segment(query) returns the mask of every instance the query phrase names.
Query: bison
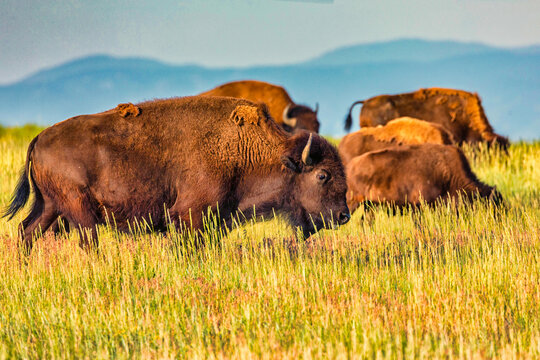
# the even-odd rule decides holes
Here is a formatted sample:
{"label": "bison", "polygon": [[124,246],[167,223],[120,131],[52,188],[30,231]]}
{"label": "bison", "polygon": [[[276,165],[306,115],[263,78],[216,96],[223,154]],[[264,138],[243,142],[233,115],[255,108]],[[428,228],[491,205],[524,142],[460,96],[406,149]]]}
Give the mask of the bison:
{"label": "bison", "polygon": [[394,95],[382,95],[359,101],[352,104],[345,122],[345,130],[349,130],[352,123],[351,113],[354,106],[359,103],[363,104],[360,116],[360,127],[371,127],[385,124],[389,121],[399,117],[408,116],[440,124],[453,134],[456,141],[460,144],[464,142],[474,143],[483,142],[490,144],[495,143],[506,149],[509,143],[507,138],[494,133],[493,129],[489,123],[482,106],[480,97],[476,94],[460,90],[437,88],[427,88],[413,92]]}
{"label": "bison", "polygon": [[225,96],[238,98],[242,98],[256,102],[263,102],[268,105],[269,112],[273,119],[288,132],[293,132],[297,130],[305,130],[317,133],[319,132],[319,122],[317,118],[318,104],[314,112],[310,107],[295,104],[287,92],[283,87],[265,82],[252,80],[245,80],[226,83],[206,92],[199,94],[205,96]]}
{"label": "bison", "polygon": [[502,196],[495,188],[480,182],[472,171],[464,154],[459,148],[450,145],[428,144],[421,144],[389,148],[377,151],[368,152],[351,160],[346,169],[348,189],[347,198],[350,209],[354,211],[361,202],[368,201],[374,203],[391,203],[398,207],[417,206],[421,203],[421,199],[428,204],[432,204],[438,199],[457,198],[459,193],[466,199],[472,199],[478,197],[493,199],[498,203],[502,200]]}
{"label": "bison", "polygon": [[210,209],[220,215],[220,224],[231,224],[236,214],[271,216],[275,210],[284,214],[292,226],[301,227],[305,238],[323,227],[347,223],[350,216],[346,201],[346,181],[343,167],[336,149],[319,135],[303,132],[290,136],[271,119],[266,106],[242,99],[197,96],[145,102],[138,104],[121,104],[116,108],[99,114],[76,116],[45,129],[32,140],[28,148],[26,163],[9,208],[4,215],[12,218],[28,201],[31,184],[36,198],[29,214],[20,224],[20,235],[27,250],[32,247],[33,235],[47,230],[58,218],[67,219],[70,228],[79,229],[82,247],[97,241],[96,225],[106,223],[111,213],[119,230],[128,230],[130,221],[144,219],[151,222],[156,230],[167,230],[167,217],[179,228],[186,226],[196,232],[203,228],[204,213]]}
{"label": "bison", "polygon": [[398,145],[430,143],[439,144],[454,144],[453,136],[441,125],[420,120],[408,117],[403,117],[389,121],[386,125],[382,126],[362,128],[356,132],[345,136],[339,144],[339,153],[345,166],[352,158],[370,151],[378,150]]}

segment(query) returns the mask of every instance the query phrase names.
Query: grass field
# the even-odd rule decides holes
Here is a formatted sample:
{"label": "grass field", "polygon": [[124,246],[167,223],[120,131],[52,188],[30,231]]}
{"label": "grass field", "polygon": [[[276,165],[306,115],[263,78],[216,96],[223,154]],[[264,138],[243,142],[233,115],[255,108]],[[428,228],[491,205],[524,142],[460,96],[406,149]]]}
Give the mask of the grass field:
{"label": "grass field", "polygon": [[[447,205],[424,209],[417,216],[408,212],[393,217],[380,207],[367,214],[355,213],[350,223],[336,231],[323,231],[311,241],[294,246],[282,241],[293,234],[281,220],[248,224],[232,232],[217,247],[216,242],[192,252],[180,234],[120,233],[104,227],[100,229],[100,253],[80,251],[76,235],[57,239],[50,235],[39,241],[28,259],[23,259],[17,247],[16,226],[24,214],[19,214],[12,222],[0,221],[0,358],[204,358],[211,357],[242,358],[260,357],[267,358],[540,358],[540,142],[513,144],[508,156],[485,150],[465,149],[480,180],[497,186],[507,202],[506,209],[496,209],[481,201],[470,206],[460,205],[457,212]],[[6,207],[25,159],[27,144],[39,129],[32,127],[24,129],[0,129],[0,204]]]}

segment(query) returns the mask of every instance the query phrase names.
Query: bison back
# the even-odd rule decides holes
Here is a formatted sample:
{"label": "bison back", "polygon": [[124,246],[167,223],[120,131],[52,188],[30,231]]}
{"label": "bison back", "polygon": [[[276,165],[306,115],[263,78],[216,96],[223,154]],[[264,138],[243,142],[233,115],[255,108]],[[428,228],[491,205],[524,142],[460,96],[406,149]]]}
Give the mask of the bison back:
{"label": "bison back", "polygon": [[222,199],[230,189],[231,179],[254,167],[255,163],[267,161],[269,146],[279,147],[286,135],[267,116],[265,107],[245,100],[229,98],[192,97],[155,101],[137,104],[141,112],[136,116],[123,116],[112,110],[99,114],[79,116],[59,123],[45,130],[38,136],[32,156],[33,175],[37,184],[48,197],[54,200],[61,213],[72,213],[79,210],[83,205],[94,214],[98,222],[103,220],[105,210],[113,212],[119,222],[135,217],[151,216],[155,219],[161,217],[164,207],[170,207],[181,198],[188,202],[202,201],[210,205]]}
{"label": "bison back", "polygon": [[268,106],[269,112],[273,119],[279,124],[283,124],[283,113],[285,108],[293,102],[286,90],[283,87],[265,82],[252,80],[246,80],[227,83],[219,86],[206,92],[199,94],[205,96],[221,96],[241,98],[256,102],[263,102]]}

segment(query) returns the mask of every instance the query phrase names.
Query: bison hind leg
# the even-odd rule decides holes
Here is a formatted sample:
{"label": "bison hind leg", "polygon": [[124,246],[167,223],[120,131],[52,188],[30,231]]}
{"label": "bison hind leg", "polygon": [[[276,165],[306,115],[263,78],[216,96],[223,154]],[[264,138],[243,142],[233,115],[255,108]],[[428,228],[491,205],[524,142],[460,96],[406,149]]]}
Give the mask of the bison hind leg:
{"label": "bison hind leg", "polygon": [[92,249],[97,250],[99,245],[97,233],[97,225],[89,226],[84,226],[84,227],[79,224],[78,230],[80,238],[79,246],[84,250],[88,251]]}
{"label": "bison hind leg", "polygon": [[61,216],[59,216],[51,226],[50,228],[53,233],[57,236],[64,236],[70,233],[70,227],[69,223],[66,219]]}
{"label": "bison hind leg", "polygon": [[63,215],[69,223],[69,230],[77,230],[79,235],[79,246],[87,251],[93,248],[97,250],[98,244],[97,225],[99,221],[95,210],[97,207],[92,199],[86,194],[79,196],[74,196],[66,202],[66,207],[62,212]]}
{"label": "bison hind leg", "polygon": [[97,227],[97,223],[96,219],[91,212],[82,212],[82,211],[75,214],[70,214],[66,216],[69,223],[68,228],[77,230],[79,237],[79,246],[83,249],[87,251],[93,249],[97,249],[98,245]]}
{"label": "bison hind leg", "polygon": [[19,224],[19,235],[22,241],[24,253],[28,256],[33,246],[34,237],[40,236],[53,224],[59,213],[52,201],[48,200],[46,201],[40,193],[36,190],[36,196],[30,212],[26,218]]}

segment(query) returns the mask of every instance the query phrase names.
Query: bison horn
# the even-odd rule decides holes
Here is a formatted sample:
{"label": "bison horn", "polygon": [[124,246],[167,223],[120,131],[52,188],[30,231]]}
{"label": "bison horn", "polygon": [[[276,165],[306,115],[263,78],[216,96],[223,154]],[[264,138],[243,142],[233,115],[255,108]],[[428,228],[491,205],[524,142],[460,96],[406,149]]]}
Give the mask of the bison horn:
{"label": "bison horn", "polygon": [[297,127],[296,126],[297,120],[296,118],[290,118],[288,114],[291,106],[291,103],[289,103],[285,108],[283,112],[282,119],[283,117],[283,123],[293,128]]}
{"label": "bison horn", "polygon": [[319,109],[319,105],[317,101],[316,105],[314,113],[315,112],[317,114]]}
{"label": "bison horn", "polygon": [[310,135],[305,147],[303,150],[302,155],[302,162],[306,165],[311,165],[312,163],[312,159],[310,156],[311,147],[312,141],[313,133],[310,133]]}

